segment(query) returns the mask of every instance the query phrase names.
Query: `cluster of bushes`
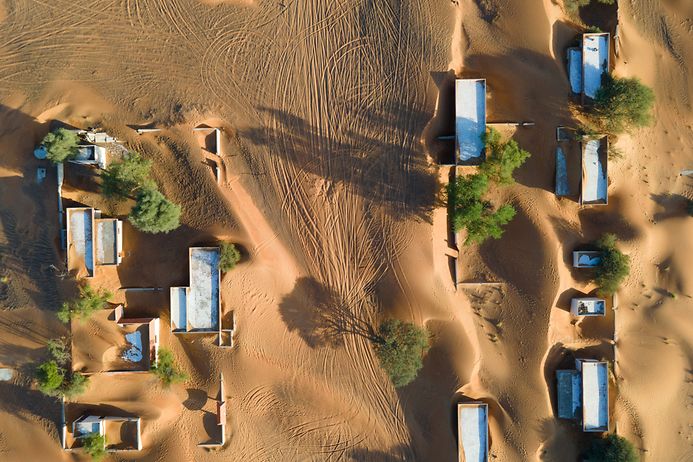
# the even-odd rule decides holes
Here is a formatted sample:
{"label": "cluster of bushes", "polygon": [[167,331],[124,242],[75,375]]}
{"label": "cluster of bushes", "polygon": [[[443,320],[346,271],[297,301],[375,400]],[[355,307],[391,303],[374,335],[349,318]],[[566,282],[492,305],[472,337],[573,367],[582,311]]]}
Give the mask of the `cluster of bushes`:
{"label": "cluster of bushes", "polygon": [[233,243],[223,242],[220,246],[220,252],[219,269],[223,272],[227,272],[233,269],[240,260],[241,256],[240,252]]}
{"label": "cluster of bushes", "polygon": [[85,320],[92,316],[94,312],[106,308],[108,304],[108,300],[114,296],[109,291],[101,289],[95,290],[87,284],[79,288],[80,293],[78,298],[63,303],[59,309],[57,315],[60,320],[65,323],[69,322],[71,319],[76,318],[80,320]]}
{"label": "cluster of bushes", "polygon": [[49,396],[63,396],[70,398],[80,395],[85,391],[88,385],[88,378],[80,373],[71,371],[70,361],[69,344],[65,339],[48,340],[47,348],[50,355],[50,359],[38,365],[35,374],[35,379],[39,390],[43,393]]}
{"label": "cluster of bushes", "polygon": [[114,162],[101,174],[102,182],[102,192],[108,197],[119,199],[134,198],[136,202],[128,217],[133,226],[141,231],[149,233],[166,233],[180,227],[180,221],[181,207],[170,201],[158,190],[156,182],[150,177],[151,161],[143,158],[139,153],[131,151],[120,161]]}
{"label": "cluster of bushes", "polygon": [[97,462],[103,459],[106,455],[106,444],[107,444],[105,436],[97,432],[92,432],[80,437],[83,450],[90,456],[93,461]]}
{"label": "cluster of bushes", "polygon": [[503,142],[499,133],[491,128],[485,135],[484,141],[486,146],[486,161],[480,166],[478,174],[457,177],[454,181],[449,183],[447,190],[447,196],[449,215],[455,232],[465,228],[467,232],[465,244],[481,243],[490,237],[497,239],[503,235],[503,227],[512,220],[516,213],[514,206],[507,204],[495,208],[491,202],[484,199],[491,181],[501,185],[512,185],[515,181],[513,175],[514,171],[530,157],[530,153],[520,148],[518,144],[513,140]]}
{"label": "cluster of bushes", "polygon": [[395,387],[405,386],[413,381],[422,366],[422,359],[429,346],[428,336],[425,330],[411,323],[390,319],[381,324],[376,335],[372,340],[381,365],[388,375]]}
{"label": "cluster of bushes", "polygon": [[655,98],[652,89],[643,84],[636,78],[621,78],[615,77],[607,73],[603,78],[602,84],[595,96],[593,105],[586,109],[585,114],[587,121],[584,131],[588,133],[608,134],[614,136],[632,131],[634,129],[650,125],[652,121],[652,110]]}
{"label": "cluster of bushes", "polygon": [[602,438],[595,439],[582,459],[586,462],[638,462],[640,459],[633,445],[626,439],[614,434],[609,434]]}
{"label": "cluster of bushes", "polygon": [[183,371],[179,369],[175,362],[174,356],[171,351],[163,348],[159,350],[157,362],[151,368],[152,373],[159,378],[162,384],[166,387],[176,383],[180,383],[185,381],[188,379],[188,375]]}
{"label": "cluster of bushes", "polygon": [[73,158],[78,154],[79,136],[74,132],[61,127],[47,134],[44,138],[41,143],[46,152],[46,158],[57,164],[58,164]]}
{"label": "cluster of bushes", "polygon": [[612,295],[617,291],[624,279],[628,276],[630,269],[630,262],[629,257],[621,252],[616,246],[616,235],[608,233],[602,236],[596,243],[597,247],[602,253],[601,260],[601,264],[597,267],[595,280],[599,288],[599,293],[603,295]]}
{"label": "cluster of bushes", "polygon": [[572,15],[576,14],[581,7],[589,5],[592,1],[596,1],[603,4],[611,5],[615,3],[615,0],[564,0],[563,2],[565,10],[568,14]]}

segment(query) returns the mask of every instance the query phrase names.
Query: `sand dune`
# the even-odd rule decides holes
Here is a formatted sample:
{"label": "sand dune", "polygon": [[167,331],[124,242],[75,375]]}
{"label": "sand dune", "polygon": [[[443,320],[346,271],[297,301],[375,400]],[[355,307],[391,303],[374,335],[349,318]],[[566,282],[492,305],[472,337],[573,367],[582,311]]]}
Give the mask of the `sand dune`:
{"label": "sand dune", "polygon": [[[574,201],[553,196],[555,126],[576,124],[567,103],[571,93],[562,57],[579,30],[552,1],[366,2],[120,1],[0,1],[0,270],[11,282],[0,288],[0,364],[20,371],[14,383],[0,383],[3,393],[0,451],[4,460],[60,460],[56,404],[28,389],[30,364],[43,358],[45,340],[64,332],[52,314],[61,299],[74,295],[75,284],[62,279],[53,171],[41,186],[31,182],[40,163],[30,155],[54,118],[78,126],[101,125],[154,162],[154,174],[163,192],[184,206],[183,227],[165,237],[144,235],[125,225],[126,257],[117,270],[96,281],[136,308],[162,314],[163,339],[192,377],[186,384],[162,391],[147,374],[131,380],[96,375],[84,400],[143,415],[145,449],[137,460],[457,460],[455,407],[458,401],[482,399],[489,404],[491,453],[497,461],[574,460],[584,442],[578,432],[554,418],[551,371],[575,349],[614,357],[618,396],[613,405],[617,431],[633,440],[646,461],[692,459],[688,408],[691,354],[690,291],[691,220],[684,217],[684,198],[691,198],[691,182],[677,173],[691,164],[692,138],[690,9],[685,2],[621,1],[618,75],[639,77],[656,92],[655,125],[618,140],[625,157],[610,163],[609,205],[599,210],[579,209]],[[433,164],[452,147],[436,137],[450,134],[452,74],[487,78],[489,121],[534,121],[534,127],[507,131],[534,155],[517,173],[518,185],[492,192],[494,200],[512,202],[519,211],[503,239],[461,249],[465,278],[501,281],[502,287],[454,291],[450,276],[445,212],[436,195],[449,176]],[[222,308],[236,320],[236,348],[223,351],[209,338],[185,339],[169,334],[166,296],[137,301],[120,287],[166,287],[187,282],[187,246],[215,243],[220,237],[240,243],[244,259],[222,282]],[[617,311],[601,323],[572,323],[563,305],[569,290],[592,291],[586,276],[570,268],[569,251],[606,231],[616,232],[634,268],[618,299]],[[432,334],[432,346],[419,377],[403,391],[391,387],[363,333],[385,315],[425,324]],[[219,451],[196,447],[211,436],[205,398],[217,392],[219,372],[224,372],[228,396],[228,444]],[[106,203],[89,174],[73,170],[65,196],[116,215],[126,214],[129,204]],[[222,180],[218,183],[190,129],[203,123],[223,127]],[[102,351],[108,343],[87,325],[81,349]],[[138,136],[127,124],[165,125],[163,132]],[[617,347],[604,341],[616,325]]]}

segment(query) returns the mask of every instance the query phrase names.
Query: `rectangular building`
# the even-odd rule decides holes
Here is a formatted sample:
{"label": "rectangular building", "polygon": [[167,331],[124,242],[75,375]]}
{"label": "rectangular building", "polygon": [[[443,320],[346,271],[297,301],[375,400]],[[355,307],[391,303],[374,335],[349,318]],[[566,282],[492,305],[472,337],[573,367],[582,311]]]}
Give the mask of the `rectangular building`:
{"label": "rectangular building", "polygon": [[608,366],[606,362],[588,360],[579,361],[581,367],[582,389],[582,410],[583,430],[587,432],[603,432],[608,431],[609,418],[608,403]]}
{"label": "rectangular building", "polygon": [[122,220],[110,218],[101,218],[101,210],[85,207],[72,207],[66,209],[66,232],[67,266],[69,271],[73,271],[88,278],[93,277],[97,266],[117,265],[121,263],[123,255],[122,244]]}
{"label": "rectangular building", "polygon": [[171,330],[175,333],[220,333],[220,306],[219,289],[221,277],[219,267],[220,251],[219,247],[198,247],[189,249],[190,275],[190,287],[170,287]]}
{"label": "rectangular building", "polygon": [[594,268],[598,267],[601,263],[602,255],[602,251],[583,250],[585,251],[573,251],[573,266],[576,268]]}
{"label": "rectangular building", "polygon": [[583,141],[582,146],[582,173],[580,205],[606,205],[608,202],[608,141],[606,136],[599,139]]}
{"label": "rectangular building", "polygon": [[604,316],[606,312],[606,302],[604,299],[591,297],[584,297],[580,298],[573,298],[571,301],[571,313],[575,316]]}
{"label": "rectangular building", "polygon": [[455,97],[456,163],[466,165],[480,164],[483,160],[485,146],[483,139],[486,129],[486,79],[457,79],[455,85]]}
{"label": "rectangular building", "polygon": [[487,462],[489,449],[488,446],[488,406],[484,403],[477,402],[473,403],[458,403],[458,453],[460,462]]}
{"label": "rectangular building", "polygon": [[609,42],[610,34],[606,33],[587,33],[583,34],[582,45],[582,68],[583,94],[588,97],[594,99],[597,92],[601,87],[603,75],[609,73]]}

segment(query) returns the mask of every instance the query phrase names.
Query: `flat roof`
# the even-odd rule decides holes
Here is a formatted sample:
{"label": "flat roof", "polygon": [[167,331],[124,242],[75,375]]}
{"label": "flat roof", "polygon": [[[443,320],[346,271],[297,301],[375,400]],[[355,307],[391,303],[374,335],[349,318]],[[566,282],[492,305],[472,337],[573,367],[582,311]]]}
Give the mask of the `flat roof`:
{"label": "flat roof", "polygon": [[171,316],[171,327],[173,332],[219,332],[220,301],[219,296],[220,272],[219,267],[220,251],[219,247],[195,247],[189,249],[190,283],[189,287],[174,287],[170,289],[171,300],[170,304]]}
{"label": "flat roof", "polygon": [[579,268],[595,268],[601,264],[602,255],[601,251],[586,250],[582,251],[573,251],[573,266]]}
{"label": "flat roof", "polygon": [[557,388],[557,403],[558,417],[565,419],[576,419],[578,415],[578,411],[581,405],[581,380],[580,373],[576,370],[556,370]]}
{"label": "flat roof", "polygon": [[582,61],[584,89],[584,94],[593,99],[601,86],[603,74],[608,73],[609,67],[609,33],[589,33],[583,34],[582,47]]}
{"label": "flat roof", "polygon": [[171,330],[174,331],[186,331],[187,327],[187,297],[188,287],[171,287],[170,292]]}
{"label": "flat roof", "polygon": [[94,210],[91,208],[79,208],[69,208],[66,210],[67,218],[67,262],[69,270],[86,268],[88,276],[93,276],[94,268],[93,235],[93,220]]}
{"label": "flat roof", "polygon": [[587,361],[583,361],[581,366],[582,370],[582,394],[583,416],[583,429],[586,431],[608,431],[608,368],[606,362]]}
{"label": "flat roof", "polygon": [[578,48],[570,48],[567,50],[568,64],[569,77],[572,93],[579,94],[583,91],[582,70],[582,51]]}
{"label": "flat roof", "polygon": [[120,232],[118,219],[96,219],[95,224],[94,236],[96,251],[96,264],[101,265],[114,265],[118,263],[118,241]]}
{"label": "flat roof", "polygon": [[606,137],[600,139],[583,142],[581,203],[586,204],[605,204],[608,202],[607,161],[607,145]]}
{"label": "flat roof", "polygon": [[466,462],[487,462],[488,458],[488,408],[486,403],[458,403],[458,440],[459,460]]}
{"label": "flat roof", "polygon": [[486,129],[486,81],[482,79],[457,79],[455,85],[455,111],[456,147],[457,161],[462,163],[476,160],[481,158],[485,147],[483,139]]}

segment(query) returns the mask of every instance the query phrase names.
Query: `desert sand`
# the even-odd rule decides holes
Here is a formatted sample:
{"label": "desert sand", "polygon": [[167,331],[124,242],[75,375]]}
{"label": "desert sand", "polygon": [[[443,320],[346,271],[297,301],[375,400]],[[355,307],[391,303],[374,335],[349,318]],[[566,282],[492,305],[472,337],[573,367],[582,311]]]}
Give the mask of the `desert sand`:
{"label": "desert sand", "polygon": [[[31,365],[46,357],[45,341],[68,332],[53,315],[61,300],[75,295],[75,282],[64,277],[64,256],[60,248],[54,168],[40,186],[34,180],[39,162],[31,153],[55,119],[80,127],[99,125],[154,162],[153,173],[163,193],[183,206],[182,227],[166,236],[141,234],[125,223],[125,258],[117,270],[100,272],[93,284],[110,289],[135,312],[162,317],[162,340],[190,375],[190,381],[165,391],[147,373],[131,377],[93,376],[90,390],[78,400],[143,416],[143,452],[111,455],[108,460],[175,461],[457,461],[456,404],[477,398],[489,403],[491,461],[575,461],[582,442],[581,433],[555,418],[554,369],[566,358],[565,347],[615,360],[611,429],[633,440],[644,461],[693,461],[690,402],[693,349],[691,242],[693,223],[685,214],[685,197],[691,198],[691,180],[678,172],[693,167],[693,77],[693,11],[686,1],[620,1],[620,51],[613,68],[618,76],[637,76],[656,91],[655,124],[618,140],[624,158],[609,163],[609,206],[581,209],[572,198],[558,199],[553,195],[555,126],[574,124],[563,54],[581,30],[551,0],[280,2],[197,0],[50,1],[0,0],[0,277],[0,367],[15,368],[15,378],[0,384],[0,458],[7,462],[84,460],[59,448],[59,404],[31,388]],[[453,147],[436,137],[452,134],[452,84],[455,76],[487,78],[489,121],[534,121],[535,125],[510,132],[533,155],[517,174],[517,185],[493,193],[519,210],[502,239],[460,249],[465,280],[500,281],[500,286],[455,291],[450,272],[446,210],[438,194],[451,173],[437,164]],[[212,337],[180,337],[169,333],[167,287],[187,283],[187,246],[213,244],[222,238],[240,243],[244,260],[222,280],[222,310],[236,321],[236,346],[230,350],[217,348]],[[564,303],[568,294],[593,290],[583,273],[570,267],[570,251],[605,232],[615,232],[632,263],[631,275],[619,293],[615,310],[598,322],[572,324]],[[431,332],[431,347],[418,378],[404,389],[393,389],[361,330],[390,315],[422,324]],[[122,217],[130,205],[106,203],[88,172],[70,169],[65,198]],[[219,372],[224,374],[228,403],[227,445],[218,451],[196,447],[213,436],[209,399],[217,394]],[[223,128],[219,185],[191,128],[203,124]],[[95,321],[78,327],[80,352],[103,351],[109,344]],[[163,287],[163,295],[135,296],[127,287]],[[160,132],[139,136],[131,127],[142,123],[166,128]],[[606,24],[615,18],[596,12]]]}

